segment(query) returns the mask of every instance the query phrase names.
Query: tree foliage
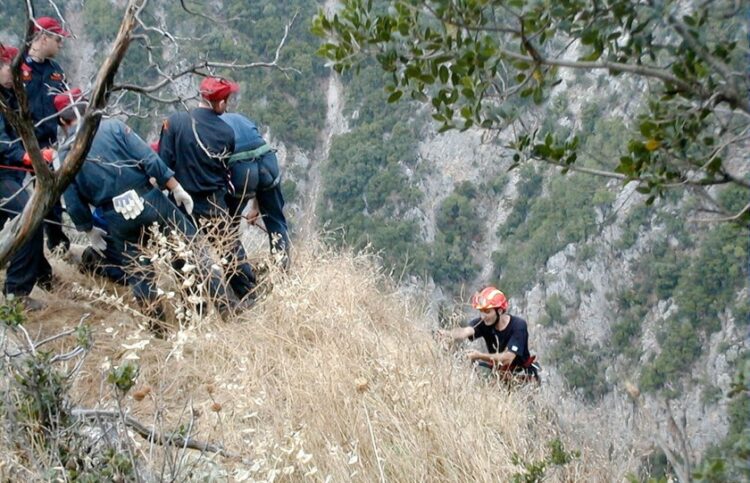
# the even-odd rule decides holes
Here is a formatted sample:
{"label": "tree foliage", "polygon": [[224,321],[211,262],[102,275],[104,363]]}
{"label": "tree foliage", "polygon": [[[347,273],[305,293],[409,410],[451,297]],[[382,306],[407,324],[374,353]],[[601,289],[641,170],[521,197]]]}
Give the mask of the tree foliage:
{"label": "tree foliage", "polygon": [[[726,0],[696,4],[687,9],[681,1],[639,2],[616,0],[603,5],[591,0],[540,2],[525,0],[488,1],[412,0],[391,0],[384,2],[349,0],[332,15],[319,14],[314,21],[314,31],[327,39],[319,51],[340,71],[356,69],[365,58],[374,58],[390,77],[386,87],[391,103],[405,96],[431,104],[434,118],[445,129],[473,127],[496,129],[524,120],[513,105],[520,97],[542,104],[561,80],[560,69],[607,73],[616,84],[620,75],[634,79],[643,95],[641,112],[631,122],[632,133],[615,169],[625,180],[639,180],[639,191],[649,195],[649,203],[670,187],[689,185],[701,186],[731,183],[750,189],[748,179],[734,171],[724,160],[735,155],[749,129],[750,105],[743,53],[746,29],[739,14],[742,3]],[[548,131],[522,132],[515,142],[518,158],[529,156],[567,167],[574,167],[578,158],[578,141],[574,133],[561,139]],[[750,205],[745,204],[735,215],[737,219],[750,220]]]}

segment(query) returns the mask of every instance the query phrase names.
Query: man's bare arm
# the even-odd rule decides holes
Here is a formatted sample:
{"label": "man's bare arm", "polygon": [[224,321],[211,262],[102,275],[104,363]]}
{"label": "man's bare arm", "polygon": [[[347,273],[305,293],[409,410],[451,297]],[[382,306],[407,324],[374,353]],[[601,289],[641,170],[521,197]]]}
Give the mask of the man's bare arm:
{"label": "man's bare arm", "polygon": [[474,336],[475,332],[473,327],[460,327],[447,330],[438,330],[437,332],[440,337],[455,340],[464,340]]}

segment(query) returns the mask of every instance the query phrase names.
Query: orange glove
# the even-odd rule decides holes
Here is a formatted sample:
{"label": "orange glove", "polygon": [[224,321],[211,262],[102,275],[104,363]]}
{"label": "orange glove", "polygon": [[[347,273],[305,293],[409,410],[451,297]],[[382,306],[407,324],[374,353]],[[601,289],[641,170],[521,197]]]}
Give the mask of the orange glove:
{"label": "orange glove", "polygon": [[[49,148],[45,148],[41,150],[43,160],[49,164],[52,164],[55,154],[55,150]],[[25,152],[23,156],[22,161],[23,165],[31,168],[32,164],[31,158],[28,152]]]}

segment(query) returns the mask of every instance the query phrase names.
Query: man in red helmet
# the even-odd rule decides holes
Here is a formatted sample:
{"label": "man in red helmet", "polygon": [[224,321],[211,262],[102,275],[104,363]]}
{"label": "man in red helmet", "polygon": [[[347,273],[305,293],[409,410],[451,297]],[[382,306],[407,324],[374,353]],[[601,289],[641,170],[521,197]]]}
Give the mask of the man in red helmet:
{"label": "man in red helmet", "polygon": [[[54,58],[58,56],[65,39],[70,36],[57,19],[50,17],[39,17],[34,20],[34,33],[27,54],[21,67],[21,76],[25,86],[30,113],[35,125],[35,132],[40,148],[50,148],[57,143],[57,119],[53,99],[55,95],[67,90],[64,72]],[[47,246],[51,250],[61,245],[66,252],[71,243],[61,227],[62,206],[58,201],[46,216],[54,223],[45,223],[44,228],[47,238]]]}
{"label": "man in red helmet", "polygon": [[535,357],[531,356],[528,347],[528,333],[526,320],[508,313],[508,301],[504,293],[494,287],[490,286],[474,294],[471,299],[471,305],[480,312],[479,317],[471,320],[467,326],[448,330],[439,330],[437,335],[454,340],[474,340],[480,337],[484,339],[488,349],[487,353],[472,350],[467,353],[467,358],[478,365],[500,371],[502,376],[509,379],[513,376],[539,381],[539,366],[534,362]]}
{"label": "man in red helmet", "polygon": [[[226,112],[230,96],[240,90],[237,83],[218,77],[205,77],[200,84],[201,103],[198,107],[187,112],[176,112],[163,122],[158,148],[158,153],[167,166],[175,172],[175,177],[194,200],[193,214],[199,219],[220,221],[230,213],[226,201],[228,172],[227,161],[235,150],[235,131],[219,117]],[[236,268],[228,278],[229,284],[240,299],[249,297],[256,284],[255,274],[246,259],[246,254],[238,239],[231,249],[238,263]]]}
{"label": "man in red helmet", "polygon": [[[11,258],[7,268],[3,292],[6,296],[11,295],[24,304],[26,310],[38,310],[44,307],[43,301],[29,297],[33,287],[38,285],[45,289],[50,289],[52,284],[52,270],[44,254],[43,247],[43,233],[41,225],[26,242],[18,248]],[[4,116],[0,113],[0,226],[4,225],[6,221],[13,218],[25,208],[30,196],[25,189],[24,179],[28,170],[24,162],[25,151],[17,133]],[[17,109],[17,101],[12,89],[13,82],[11,64],[19,52],[17,48],[0,43],[0,99],[13,110]]]}

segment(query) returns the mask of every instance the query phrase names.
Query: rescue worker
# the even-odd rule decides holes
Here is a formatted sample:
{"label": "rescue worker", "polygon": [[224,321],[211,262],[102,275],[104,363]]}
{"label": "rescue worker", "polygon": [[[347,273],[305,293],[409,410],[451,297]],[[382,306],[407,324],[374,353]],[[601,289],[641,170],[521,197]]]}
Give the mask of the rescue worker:
{"label": "rescue worker", "polygon": [[[11,295],[22,302],[27,310],[38,310],[44,307],[44,302],[29,296],[35,284],[50,290],[52,279],[52,270],[44,255],[43,244],[43,231],[40,225],[28,240],[18,248],[11,258],[6,273],[6,278],[3,290],[6,297]],[[23,144],[9,122],[0,113],[0,199],[0,227],[23,210],[29,199],[29,195],[25,189],[24,180],[29,169],[24,165],[23,158],[25,154]],[[18,55],[18,48],[0,45],[0,95],[8,107],[16,109],[17,103],[12,90],[13,81],[11,67],[12,60]]]}
{"label": "rescue worker", "polygon": [[[53,99],[55,95],[67,90],[64,73],[58,63],[53,60],[61,49],[65,38],[71,36],[53,17],[38,17],[34,23],[34,32],[25,62],[21,67],[21,74],[26,90],[30,113],[35,125],[35,132],[40,148],[50,148],[57,143],[57,120]],[[45,223],[45,232],[47,236],[47,246],[51,251],[60,245],[66,252],[70,245],[70,241],[63,231],[61,224],[62,207],[58,201],[46,216],[55,223]]]}
{"label": "rescue worker", "polygon": [[466,327],[437,331],[440,337],[456,340],[473,340],[482,337],[487,345],[488,353],[472,350],[467,353],[467,358],[479,366],[489,368],[505,380],[532,380],[539,382],[539,366],[535,361],[535,356],[530,355],[528,347],[528,333],[526,320],[508,313],[508,301],[504,293],[491,285],[472,295],[471,306],[480,312],[479,317],[472,319]]}
{"label": "rescue worker", "polygon": [[[189,214],[193,209],[193,200],[176,179],[174,174],[137,134],[121,121],[114,119],[102,120],[92,142],[87,158],[64,194],[67,210],[77,229],[86,233],[93,248],[100,250],[108,249],[105,234],[111,245],[107,259],[121,267],[138,258],[137,246],[147,234],[147,229],[155,222],[164,229],[174,228],[190,239],[196,236],[197,230],[185,215],[159,188],[169,189],[174,202]],[[60,150],[60,156],[64,159],[74,141],[80,117],[88,105],[80,96],[80,89],[56,95],[54,100],[60,122],[67,137]],[[154,300],[155,292],[150,277],[145,274],[127,270],[123,272],[137,299],[143,303]],[[222,315],[226,313],[228,306],[219,274],[211,270],[209,285]],[[108,232],[94,225],[91,207],[99,208]],[[210,266],[209,255],[205,255],[205,266]],[[159,189],[150,183],[150,178],[154,178]],[[156,317],[161,315],[157,309]]]}
{"label": "rescue worker", "polygon": [[[234,130],[219,117],[226,111],[230,96],[239,90],[238,84],[219,77],[205,77],[200,84],[201,103],[198,107],[187,112],[176,112],[163,122],[158,148],[160,156],[170,169],[174,170],[176,179],[181,183],[194,200],[194,215],[200,219],[216,221],[222,228],[229,212],[226,200],[227,190],[227,161],[235,149]],[[250,296],[256,282],[255,275],[246,257],[242,242],[238,238],[231,248],[237,265],[228,278],[229,284],[240,299]]]}
{"label": "rescue worker", "polygon": [[230,214],[235,221],[238,215],[244,212],[248,202],[252,203],[247,219],[249,223],[255,224],[260,215],[268,233],[271,253],[277,255],[281,265],[284,269],[288,268],[290,261],[289,253],[290,249],[287,222],[283,211],[284,201],[280,185],[281,176],[276,154],[261,136],[254,122],[241,114],[233,113],[225,113],[220,118],[233,128],[235,136],[235,152],[229,159],[230,188],[227,199]]}

